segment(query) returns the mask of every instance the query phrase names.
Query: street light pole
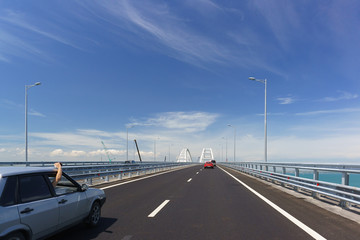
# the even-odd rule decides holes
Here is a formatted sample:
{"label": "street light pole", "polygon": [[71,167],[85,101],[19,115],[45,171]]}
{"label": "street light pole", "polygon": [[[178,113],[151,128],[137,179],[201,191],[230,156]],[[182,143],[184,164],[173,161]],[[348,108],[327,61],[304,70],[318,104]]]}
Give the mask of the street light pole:
{"label": "street light pole", "polygon": [[264,154],[265,162],[267,162],[267,81],[268,80],[264,79],[265,91],[264,98],[265,98],[264,102],[265,100],[264,107],[264,135],[265,141],[264,145],[265,151],[264,149],[265,153]]}
{"label": "street light pole", "polygon": [[40,85],[41,83],[39,82],[37,82],[33,85],[25,85],[25,152],[26,166],[28,166],[28,116],[27,118],[28,112],[28,96],[27,92],[29,88]]}
{"label": "street light pole", "polygon": [[267,79],[261,80],[257,79],[253,77],[249,77],[249,80],[256,81],[264,84],[265,88],[265,96],[264,115],[264,148],[265,148],[264,153],[264,159],[266,163],[267,161]]}
{"label": "street light pole", "polygon": [[228,124],[228,126],[234,128],[234,161],[235,163],[236,155],[236,128],[230,124]]}

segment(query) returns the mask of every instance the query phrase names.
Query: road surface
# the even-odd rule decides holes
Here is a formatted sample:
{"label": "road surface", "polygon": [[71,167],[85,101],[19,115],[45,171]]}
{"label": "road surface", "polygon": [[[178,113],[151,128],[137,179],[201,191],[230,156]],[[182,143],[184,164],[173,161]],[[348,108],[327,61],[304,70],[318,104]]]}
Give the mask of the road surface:
{"label": "road surface", "polygon": [[70,239],[128,240],[149,239],[159,240],[190,239],[237,239],[289,239],[293,240],[318,239],[351,240],[360,239],[360,227],[359,223],[343,218],[296,197],[285,193],[259,181],[242,174],[226,168],[202,169],[201,164],[190,167],[116,186],[109,182],[104,190],[108,198],[102,209],[102,219],[98,228],[90,229],[83,225],[76,226],[50,238],[51,240]]}

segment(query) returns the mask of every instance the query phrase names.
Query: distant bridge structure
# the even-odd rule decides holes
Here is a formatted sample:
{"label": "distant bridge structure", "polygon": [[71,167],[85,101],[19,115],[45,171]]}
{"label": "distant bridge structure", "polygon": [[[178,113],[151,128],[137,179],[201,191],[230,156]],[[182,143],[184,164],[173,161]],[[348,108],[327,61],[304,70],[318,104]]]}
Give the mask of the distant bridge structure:
{"label": "distant bridge structure", "polygon": [[192,162],[192,158],[190,152],[188,148],[183,148],[178,157],[177,158],[177,162]]}
{"label": "distant bridge structure", "polygon": [[207,162],[205,161],[210,161],[214,159],[212,148],[203,148],[200,158],[199,162],[202,163]]}

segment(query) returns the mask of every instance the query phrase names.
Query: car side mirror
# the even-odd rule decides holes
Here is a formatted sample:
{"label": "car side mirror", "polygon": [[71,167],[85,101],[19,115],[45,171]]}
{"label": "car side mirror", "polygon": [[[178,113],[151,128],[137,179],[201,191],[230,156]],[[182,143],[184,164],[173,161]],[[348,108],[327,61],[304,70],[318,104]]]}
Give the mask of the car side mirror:
{"label": "car side mirror", "polygon": [[89,188],[87,184],[82,184],[81,187],[81,191],[83,191],[83,192],[87,190]]}

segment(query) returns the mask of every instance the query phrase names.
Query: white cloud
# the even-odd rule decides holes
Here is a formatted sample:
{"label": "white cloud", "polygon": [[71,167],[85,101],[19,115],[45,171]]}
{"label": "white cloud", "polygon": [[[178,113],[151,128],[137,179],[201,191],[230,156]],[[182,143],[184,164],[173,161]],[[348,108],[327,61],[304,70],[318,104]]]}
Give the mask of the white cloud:
{"label": "white cloud", "polygon": [[[357,148],[360,144],[360,138],[356,135],[343,135],[341,135],[313,138],[309,137],[287,136],[268,136],[268,162],[275,162],[339,162],[348,163],[358,161],[360,158],[360,153]],[[264,141],[263,137],[257,137],[249,135],[238,136],[236,154],[239,161],[264,161]],[[228,140],[228,157],[231,161],[233,157],[232,151],[233,147],[232,142]],[[213,148],[217,157],[219,156],[218,149]],[[223,150],[223,157],[225,160],[225,147]]]}
{"label": "white cloud", "polygon": [[345,136],[338,135],[338,136],[318,138],[301,138],[293,136],[285,136],[270,140],[268,146],[269,154],[271,161],[285,160],[292,161],[297,159],[301,161],[305,159],[310,162],[313,162],[317,160],[326,161],[331,161],[334,159],[348,160],[349,159],[360,159],[360,153],[357,148],[360,144],[360,138],[357,136]]}
{"label": "white cloud", "polygon": [[330,114],[347,113],[360,112],[360,108],[344,108],[342,109],[325,110],[313,111],[307,112],[297,113],[294,115],[301,116],[318,115],[326,114]]}
{"label": "white cloud", "polygon": [[[172,158],[178,153],[179,149],[193,141],[193,133],[200,133],[205,134],[206,129],[217,120],[220,114],[203,112],[168,112],[156,114],[154,117],[139,121],[134,121],[131,124],[136,126],[129,132],[129,156],[137,156],[132,139],[137,138],[139,147],[145,160],[152,160],[154,152],[154,140],[157,139],[157,155],[159,159],[168,154],[169,148],[169,144],[172,144]],[[48,132],[39,132],[31,133],[32,139],[31,144],[33,149],[38,151],[37,159],[45,159],[49,157],[59,160],[69,160],[78,158],[95,159],[97,160],[107,158],[108,153],[111,159],[124,160],[126,153],[126,132],[110,132],[94,129],[79,129],[73,132],[64,132],[54,133]],[[196,150],[201,151],[203,146],[199,146],[207,143],[199,141],[199,144],[193,145]],[[103,141],[107,150],[103,149],[101,141]],[[156,135],[152,133],[156,128]],[[42,157],[40,153],[43,152]]]}
{"label": "white cloud", "polygon": [[91,136],[85,135],[80,132],[70,133],[41,133],[37,132],[39,133],[32,133],[32,136],[42,140],[38,143],[48,145],[63,146],[72,147],[76,146],[91,147],[97,147],[101,146],[101,142],[99,138],[99,136]]}
{"label": "white cloud", "polygon": [[98,156],[105,155],[105,153],[106,155],[105,150],[101,149],[103,150],[97,149],[99,150],[89,152],[89,155],[92,156]]}
{"label": "white cloud", "polygon": [[36,26],[36,25],[28,15],[19,13],[18,11],[16,12],[11,10],[7,10],[2,12],[2,17],[1,15],[0,20],[12,25],[12,26],[21,28],[23,30],[31,32],[40,35],[58,42],[75,48],[80,49],[79,47],[69,41],[65,39],[60,35],[58,35],[59,29],[56,25],[52,24],[48,21],[45,23],[50,26],[45,26],[50,28],[53,32],[47,31],[42,29],[40,29],[45,27],[44,22],[40,22],[43,24],[42,27]]}
{"label": "white cloud", "polygon": [[[14,109],[23,111],[24,107],[24,105],[22,104],[18,104],[10,100],[5,99],[1,99],[0,102],[0,107],[3,107],[9,109]],[[42,117],[46,117],[45,115],[33,109],[29,109],[28,114],[29,115]]]}
{"label": "white cloud", "polygon": [[77,150],[65,151],[62,149],[56,149],[49,153],[49,155],[52,157],[77,157],[88,156],[92,156],[105,155],[105,152],[103,151],[99,151],[99,154],[93,154],[93,152],[90,152],[88,153],[82,150]]}
{"label": "white cloud", "polygon": [[18,104],[10,100],[6,99],[1,99],[0,102],[0,106],[3,107],[10,109],[16,109],[14,108],[18,109],[20,108],[23,109],[24,107],[24,106],[20,104]]}
{"label": "white cloud", "polygon": [[63,156],[64,155],[64,151],[61,149],[55,149],[57,150],[53,150],[50,154],[51,157],[59,156]]}
{"label": "white cloud", "polygon": [[340,96],[336,97],[326,97],[320,100],[321,101],[327,102],[331,102],[343,100],[350,100],[358,98],[358,95],[343,91],[338,91],[342,94]]}
{"label": "white cloud", "polygon": [[[217,44],[210,39],[197,34],[184,24],[186,22],[179,19],[181,18],[174,18],[174,13],[170,12],[170,9],[163,5],[155,7],[147,8],[141,4],[141,8],[134,5],[132,1],[124,1],[124,6],[126,10],[126,14],[128,20],[149,34],[156,38],[158,42],[168,47],[174,51],[173,56],[189,62],[199,61],[213,62],[220,63],[225,61],[232,56],[227,49],[222,48],[221,45]],[[181,54],[179,55],[174,55],[174,53]],[[163,11],[159,11],[160,8]]]}
{"label": "white cloud", "polygon": [[77,132],[78,134],[83,135],[89,136],[102,137],[113,137],[117,135],[121,135],[118,133],[111,133],[99,130],[91,129],[78,129]]}
{"label": "white cloud", "polygon": [[274,37],[276,37],[280,45],[284,49],[288,49],[291,44],[291,40],[288,33],[293,31],[295,28],[299,32],[303,31],[301,23],[295,2],[279,2],[279,4],[274,4],[268,1],[260,0],[254,0],[253,4],[257,9],[261,13],[272,32]]}
{"label": "white cloud", "polygon": [[43,117],[47,117],[45,115],[32,109],[28,112],[29,115]]}
{"label": "white cloud", "polygon": [[[89,151],[89,152],[81,150],[75,150],[65,151],[62,149],[56,149],[52,151],[51,151],[49,155],[50,157],[58,159],[68,160],[75,159],[79,157],[85,157],[89,160],[98,159],[96,160],[102,159],[106,159],[109,157],[113,160],[123,160],[126,153],[126,151],[124,150],[108,149],[105,151],[104,149],[100,149],[93,151]],[[144,156],[153,156],[153,152],[142,152]]]}
{"label": "white cloud", "polygon": [[283,105],[290,104],[294,103],[295,99],[292,97],[280,97],[276,99],[279,101],[279,104],[285,104]]}
{"label": "white cloud", "polygon": [[[16,155],[25,156],[25,149],[23,148],[17,148],[16,147],[15,152]],[[28,154],[30,155],[32,151],[32,149],[28,149]]]}
{"label": "white cloud", "polygon": [[[172,9],[172,4],[165,2],[160,3],[154,2],[145,2],[125,1],[97,1],[93,3],[78,3],[84,8],[89,9],[95,18],[99,18],[105,20],[113,25],[112,31],[122,35],[126,30],[127,41],[138,46],[157,51],[175,59],[201,67],[205,67],[204,64],[209,63],[223,64],[232,63],[245,65],[252,62],[243,53],[235,54],[238,48],[235,42],[226,45],[215,40],[207,35],[207,32],[198,32],[189,20],[188,16],[180,15],[177,9]],[[224,11],[211,1],[203,1],[194,3],[197,9],[201,8],[203,11],[205,6],[216,11]],[[183,4],[193,11],[193,0]],[[211,11],[205,11],[206,17],[212,17]]]}
{"label": "white cloud", "polygon": [[[225,141],[222,137],[228,137],[228,158],[231,162],[233,158],[233,131],[225,125],[229,122],[218,124],[223,125],[223,129],[216,133],[212,131],[199,131],[206,129],[218,119],[218,114],[199,112],[169,112],[158,114],[154,117],[143,121],[144,124],[152,124],[144,127],[138,126],[129,131],[129,159],[137,159],[137,153],[132,139],[137,138],[143,161],[152,161],[154,156],[154,139],[159,136],[160,138],[156,140],[156,146],[157,160],[163,160],[171,152],[171,158],[173,162],[183,147],[188,147],[195,162],[200,155],[203,147],[212,147],[217,161],[225,157]],[[306,161],[329,161],[342,160],[353,161],[360,158],[358,149],[360,138],[356,135],[359,130],[357,122],[348,120],[335,121],[329,123],[321,121],[302,124],[297,122],[298,128],[292,124],[284,126],[284,136],[279,135],[283,133],[268,131],[268,161],[295,161],[299,162]],[[101,146],[100,134],[106,145],[111,159],[122,162],[126,157],[126,132],[110,132],[93,129],[80,129],[70,133],[41,133],[31,134],[32,138],[30,153],[30,159],[40,161],[44,160],[63,161],[88,160],[100,161],[108,158],[106,152]],[[261,125],[254,127],[255,124],[244,123],[242,118],[241,123],[234,121],[230,122],[238,128],[236,140],[237,144],[236,153],[238,161],[263,161],[263,148],[264,140]],[[5,161],[13,156],[20,161],[24,161],[24,149],[20,147],[16,150],[3,146],[7,151],[1,153],[1,160]],[[339,112],[349,112],[356,111],[360,113],[360,109],[339,109],[330,111],[330,113]],[[315,111],[301,114],[324,114],[324,111]],[[289,137],[289,132],[295,135]],[[276,128],[275,122],[271,125]]]}
{"label": "white cloud", "polygon": [[76,157],[85,156],[87,155],[85,151],[77,150],[73,150],[70,152],[65,152],[64,154],[65,156]]}
{"label": "white cloud", "polygon": [[109,149],[108,148],[106,152],[104,149],[97,149],[99,150],[89,152],[88,155],[91,156],[97,156],[106,155],[107,153],[111,155],[123,155],[127,152],[124,150]]}
{"label": "white cloud", "polygon": [[11,56],[14,56],[21,57],[25,58],[29,56],[41,57],[46,59],[47,58],[43,52],[38,48],[28,43],[22,39],[18,37],[17,37],[10,33],[3,30],[0,30],[0,34],[2,38],[0,42],[0,49],[2,53],[0,60],[2,60],[5,62],[10,62]]}
{"label": "white cloud", "polygon": [[132,123],[133,125],[154,126],[164,127],[164,128],[177,130],[181,129],[185,132],[196,132],[205,130],[209,126],[215,122],[219,115],[214,113],[198,112],[168,112],[164,113],[157,114],[155,118],[150,118],[144,122],[140,122],[136,121]]}

